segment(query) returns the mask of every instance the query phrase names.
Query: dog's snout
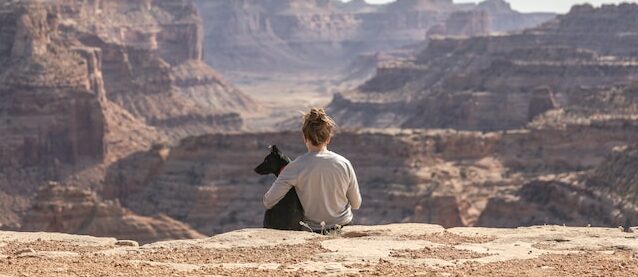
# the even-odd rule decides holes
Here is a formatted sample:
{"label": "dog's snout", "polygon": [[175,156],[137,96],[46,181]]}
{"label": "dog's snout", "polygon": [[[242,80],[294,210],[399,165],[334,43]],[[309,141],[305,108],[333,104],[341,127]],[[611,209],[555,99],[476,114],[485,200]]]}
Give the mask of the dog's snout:
{"label": "dog's snout", "polygon": [[253,170],[258,174],[263,175],[269,174],[268,170],[267,169],[265,164],[263,163],[262,163]]}

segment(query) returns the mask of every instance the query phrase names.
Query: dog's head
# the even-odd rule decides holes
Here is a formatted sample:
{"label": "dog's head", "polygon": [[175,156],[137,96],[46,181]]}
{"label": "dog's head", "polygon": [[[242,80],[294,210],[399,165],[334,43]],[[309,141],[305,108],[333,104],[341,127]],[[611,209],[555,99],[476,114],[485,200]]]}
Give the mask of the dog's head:
{"label": "dog's head", "polygon": [[265,175],[272,174],[278,175],[283,168],[291,162],[290,158],[280,152],[276,145],[273,145],[269,147],[271,151],[269,155],[266,156],[264,160],[260,165],[255,168],[255,172],[261,175]]}

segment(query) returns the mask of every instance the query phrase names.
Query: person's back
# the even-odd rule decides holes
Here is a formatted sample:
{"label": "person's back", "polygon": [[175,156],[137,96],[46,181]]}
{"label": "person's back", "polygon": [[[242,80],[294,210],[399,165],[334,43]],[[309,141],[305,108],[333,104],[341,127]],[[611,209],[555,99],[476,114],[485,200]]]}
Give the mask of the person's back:
{"label": "person's back", "polygon": [[320,222],[325,222],[327,228],[331,228],[337,225],[346,225],[352,222],[353,216],[351,209],[358,209],[361,204],[361,197],[355,172],[350,162],[345,158],[326,149],[332,137],[332,130],[334,123],[325,113],[322,109],[313,109],[304,118],[304,138],[309,152],[297,158],[283,170],[271,188],[264,197],[264,204],[266,208],[271,208],[294,186],[304,209],[304,216],[306,223],[315,230],[321,230]]}

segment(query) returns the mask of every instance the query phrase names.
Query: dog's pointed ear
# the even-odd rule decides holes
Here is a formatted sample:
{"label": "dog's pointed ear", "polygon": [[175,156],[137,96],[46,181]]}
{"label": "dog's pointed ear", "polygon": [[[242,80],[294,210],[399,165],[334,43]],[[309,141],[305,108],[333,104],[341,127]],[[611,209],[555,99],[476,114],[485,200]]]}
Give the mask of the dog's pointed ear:
{"label": "dog's pointed ear", "polygon": [[274,153],[280,153],[280,151],[276,145],[272,145],[271,147],[271,151]]}

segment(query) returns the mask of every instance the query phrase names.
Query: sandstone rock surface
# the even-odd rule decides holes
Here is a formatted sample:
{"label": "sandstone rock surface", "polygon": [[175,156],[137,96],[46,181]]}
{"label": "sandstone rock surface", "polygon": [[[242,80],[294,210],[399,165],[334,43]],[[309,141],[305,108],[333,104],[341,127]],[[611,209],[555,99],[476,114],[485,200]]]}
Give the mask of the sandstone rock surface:
{"label": "sandstone rock surface", "polygon": [[[208,276],[213,275],[236,276],[326,276],[362,276],[379,275],[412,276],[416,274],[435,275],[470,275],[491,276],[514,275],[537,276],[575,276],[599,273],[608,276],[632,276],[638,269],[638,245],[636,235],[624,233],[616,229],[551,226],[510,229],[466,228],[445,229],[436,225],[414,224],[396,224],[375,226],[353,226],[344,228],[341,234],[325,236],[304,232],[289,232],[259,229],[240,230],[204,239],[161,242],[137,247],[117,247],[115,239],[65,235],[50,233],[28,233],[0,232],[0,270],[9,276],[20,274],[60,275],[77,274],[157,276],[161,275],[184,276]],[[15,254],[24,249],[30,249],[30,255]]]}
{"label": "sandstone rock surface", "polygon": [[0,146],[0,156],[7,157],[0,160],[0,167],[22,167],[48,165],[56,161],[67,163],[74,163],[83,158],[93,159],[99,161],[106,157],[107,147],[104,141],[106,131],[106,120],[104,112],[105,91],[97,79],[93,79],[95,55],[90,49],[77,50],[65,46],[57,36],[55,18],[41,5],[17,5],[8,12],[0,13],[2,20],[2,36],[7,38],[0,41],[0,102],[0,132],[2,139]]}

